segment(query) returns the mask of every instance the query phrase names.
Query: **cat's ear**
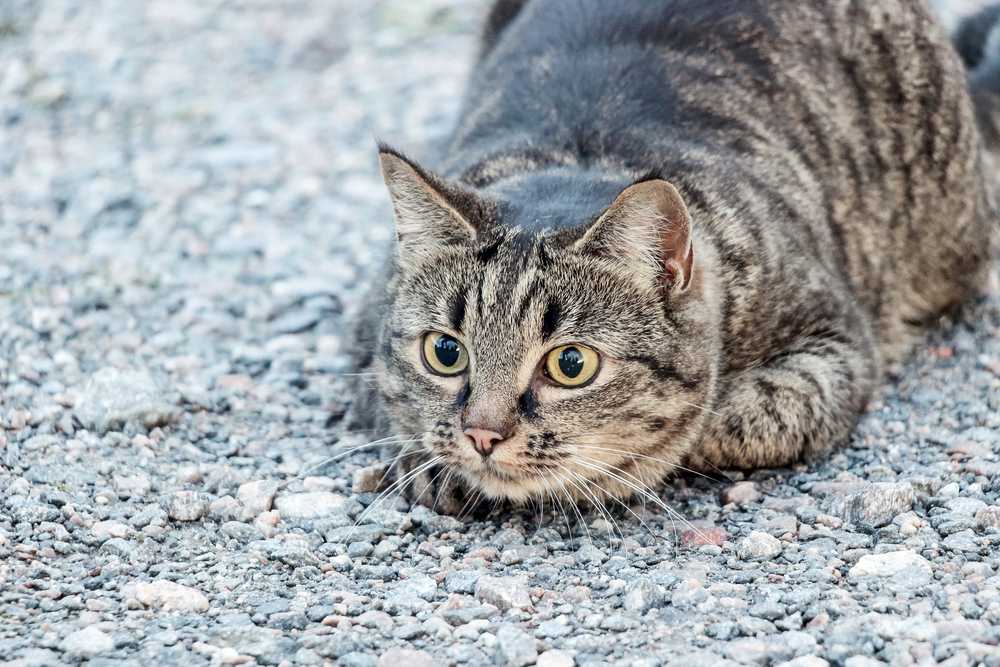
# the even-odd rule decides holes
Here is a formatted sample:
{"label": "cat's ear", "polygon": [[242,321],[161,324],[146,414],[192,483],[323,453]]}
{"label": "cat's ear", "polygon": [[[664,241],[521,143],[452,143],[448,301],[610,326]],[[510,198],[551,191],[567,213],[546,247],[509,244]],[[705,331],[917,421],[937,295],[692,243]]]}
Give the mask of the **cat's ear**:
{"label": "cat's ear", "polygon": [[640,181],[623,190],[609,207],[586,231],[575,245],[578,250],[623,261],[633,270],[656,282],[671,292],[682,292],[690,286],[694,265],[694,251],[692,241],[690,216],[681,195],[673,185],[662,179]]}
{"label": "cat's ear", "polygon": [[424,254],[443,245],[469,242],[476,238],[476,227],[449,202],[446,188],[441,181],[410,161],[401,154],[381,144],[379,154],[382,175],[391,197],[395,215],[396,233],[400,252]]}

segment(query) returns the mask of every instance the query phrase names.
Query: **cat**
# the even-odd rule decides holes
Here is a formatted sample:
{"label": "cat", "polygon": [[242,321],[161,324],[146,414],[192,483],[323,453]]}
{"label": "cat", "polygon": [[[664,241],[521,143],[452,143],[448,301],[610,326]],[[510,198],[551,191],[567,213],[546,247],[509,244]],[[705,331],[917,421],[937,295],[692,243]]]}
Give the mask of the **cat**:
{"label": "cat", "polygon": [[383,143],[378,156],[396,219],[396,249],[358,327],[357,369],[374,375],[373,390],[359,389],[354,421],[388,436],[399,484],[416,500],[453,512],[463,497],[523,502],[553,496],[584,502],[645,496],[674,471],[776,467],[814,458],[845,442],[887,368],[905,358],[925,325],[974,294],[986,280],[996,215],[989,161],[998,84],[984,33],[965,64],[923,0],[674,0],[659,2],[607,2],[603,0],[499,0],[491,10],[459,119],[434,172]]}

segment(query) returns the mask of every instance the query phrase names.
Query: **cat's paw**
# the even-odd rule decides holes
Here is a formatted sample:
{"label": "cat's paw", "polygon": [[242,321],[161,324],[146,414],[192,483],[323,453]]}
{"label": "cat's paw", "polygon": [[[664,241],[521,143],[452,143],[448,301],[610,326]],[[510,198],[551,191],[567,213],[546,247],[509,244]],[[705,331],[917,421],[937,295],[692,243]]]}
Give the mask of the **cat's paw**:
{"label": "cat's paw", "polygon": [[467,488],[457,473],[436,465],[427,466],[428,458],[420,453],[400,458],[394,468],[397,481],[405,479],[401,486],[401,494],[412,503],[418,503],[441,514],[457,515],[461,512],[467,498]]}

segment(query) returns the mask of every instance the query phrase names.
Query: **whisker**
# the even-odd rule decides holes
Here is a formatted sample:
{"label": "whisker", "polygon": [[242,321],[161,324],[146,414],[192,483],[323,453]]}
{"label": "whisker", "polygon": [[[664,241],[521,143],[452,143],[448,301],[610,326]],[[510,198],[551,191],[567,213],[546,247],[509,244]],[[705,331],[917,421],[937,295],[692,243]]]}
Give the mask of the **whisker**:
{"label": "whisker", "polygon": [[414,442],[418,442],[422,439],[398,440],[389,441],[388,437],[380,440],[374,441],[360,445],[352,446],[332,456],[326,458],[310,466],[299,472],[296,476],[286,480],[282,484],[286,485],[292,481],[306,477],[347,456],[361,450],[386,445],[397,445],[410,444]]}
{"label": "whisker", "polygon": [[[621,469],[585,456],[578,456],[578,463],[609,476],[648,498],[671,515],[675,517],[688,527],[703,540],[708,540],[707,536],[675,510],[667,505],[662,499],[652,493],[642,480]],[[609,470],[600,467],[606,466],[636,481],[639,485],[633,483]]]}
{"label": "whisker", "polygon": [[482,489],[477,487],[474,494],[470,494],[457,516],[461,517],[465,514],[467,507],[471,511],[474,509],[482,494]]}
{"label": "whisker", "polygon": [[578,521],[583,525],[588,537],[588,541],[593,545],[593,538],[589,526],[585,520],[584,520],[577,503],[572,498],[565,486],[566,482],[573,480],[563,479],[561,489],[565,495],[568,503],[570,503],[572,509],[576,516]]}
{"label": "whisker", "polygon": [[588,445],[572,442],[567,442],[565,443],[575,447],[622,454],[635,460],[637,458],[665,464],[673,469],[679,470],[702,477],[710,481],[718,482],[721,481],[709,475],[703,473],[660,458],[628,451],[595,445]]}
{"label": "whisker", "polygon": [[724,416],[720,413],[712,410],[705,406],[690,402],[680,399],[675,398],[674,400],[694,408],[699,409],[707,413],[716,416],[721,417]]}
{"label": "whisker", "polygon": [[441,496],[442,491],[447,487],[454,473],[454,469],[449,467],[443,467],[442,470],[447,470],[447,473],[443,482],[438,488],[435,498],[432,504],[432,508],[436,511],[437,506]]}
{"label": "whisker", "polygon": [[575,536],[569,520],[569,517],[565,510],[561,497],[554,492],[559,489],[565,493],[564,489],[560,488],[563,482],[560,481],[560,486],[553,489],[552,494],[553,503],[558,503],[559,509],[566,523],[568,539],[573,540]]}
{"label": "whisker", "polygon": [[354,525],[355,529],[359,525],[365,517],[387,498],[389,494],[396,490],[402,489],[404,485],[415,479],[418,475],[444,458],[443,456],[436,456],[423,463],[399,478],[376,498],[359,516]]}
{"label": "whisker", "polygon": [[[591,493],[586,485],[588,480],[581,475],[560,465],[570,476],[583,481],[583,485],[578,482],[574,482],[574,486],[578,489],[590,500],[602,517],[606,519],[612,526],[612,530],[609,539],[609,545],[614,536],[614,530],[617,529],[624,550],[625,538],[624,534],[606,506],[592,491]],[[599,485],[597,488],[604,492]],[[574,480],[570,479],[571,483]]]}

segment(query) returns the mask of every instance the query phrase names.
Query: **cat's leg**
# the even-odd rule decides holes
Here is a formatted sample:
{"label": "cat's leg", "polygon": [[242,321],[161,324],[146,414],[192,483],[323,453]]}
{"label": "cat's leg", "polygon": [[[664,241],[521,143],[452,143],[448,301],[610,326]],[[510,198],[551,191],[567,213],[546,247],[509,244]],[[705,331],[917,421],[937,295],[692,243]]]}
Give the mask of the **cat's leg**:
{"label": "cat's leg", "polygon": [[698,469],[778,467],[822,453],[846,441],[868,399],[880,372],[875,347],[868,332],[843,326],[833,326],[804,335],[757,366],[731,373],[720,379],[720,393],[702,440],[687,457],[687,465]]}

